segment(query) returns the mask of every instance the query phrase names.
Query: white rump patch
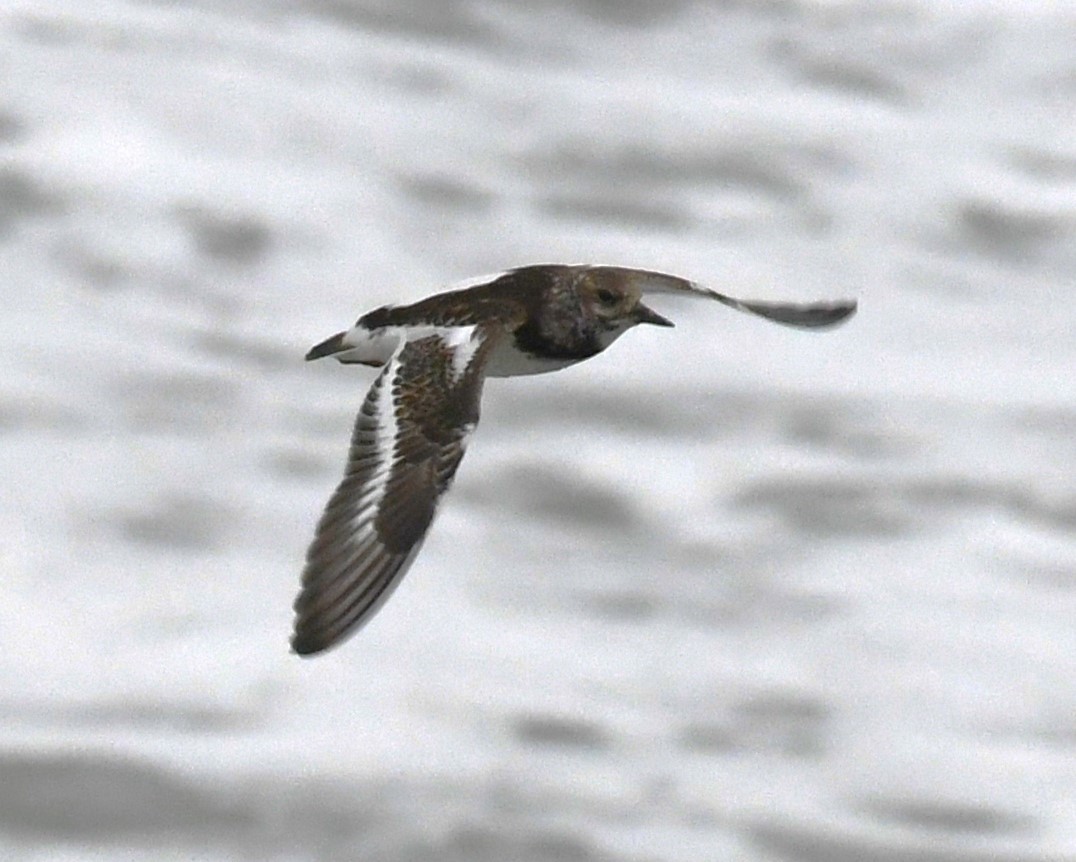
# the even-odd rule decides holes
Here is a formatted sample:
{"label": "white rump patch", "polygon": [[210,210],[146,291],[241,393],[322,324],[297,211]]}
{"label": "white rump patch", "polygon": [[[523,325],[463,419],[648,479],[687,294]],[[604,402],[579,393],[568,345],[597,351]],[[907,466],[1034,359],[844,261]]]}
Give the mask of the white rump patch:
{"label": "white rump patch", "polygon": [[370,330],[357,325],[346,333],[343,340],[346,348],[334,354],[335,358],[344,363],[362,363],[382,366],[391,362],[406,343],[415,342],[433,336],[438,338],[452,353],[452,371],[454,379],[459,379],[469,367],[482,343],[477,331],[478,325],[462,326],[423,326],[407,327],[393,326]]}

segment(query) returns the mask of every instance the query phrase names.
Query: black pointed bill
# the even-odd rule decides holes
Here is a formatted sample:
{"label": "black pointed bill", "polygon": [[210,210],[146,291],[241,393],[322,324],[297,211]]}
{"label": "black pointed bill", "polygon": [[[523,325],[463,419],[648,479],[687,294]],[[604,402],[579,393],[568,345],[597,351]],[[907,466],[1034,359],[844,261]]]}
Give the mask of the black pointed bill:
{"label": "black pointed bill", "polygon": [[674,323],[641,303],[636,306],[633,316],[636,322],[666,327],[674,327]]}

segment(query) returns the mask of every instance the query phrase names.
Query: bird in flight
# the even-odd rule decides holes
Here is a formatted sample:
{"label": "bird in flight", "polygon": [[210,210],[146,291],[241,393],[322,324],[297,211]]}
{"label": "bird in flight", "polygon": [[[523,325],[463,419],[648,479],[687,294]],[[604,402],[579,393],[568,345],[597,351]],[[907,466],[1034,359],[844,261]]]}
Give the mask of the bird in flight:
{"label": "bird in flight", "polygon": [[552,372],[603,352],[622,334],[638,324],[674,325],[642,302],[643,295],[680,294],[708,297],[734,309],[797,328],[818,329],[837,325],[855,313],[855,301],[801,304],[739,300],[675,276],[651,271],[610,266],[546,264],[521,267],[403,306],[383,306],[362,316],[353,327],[314,346],[305,357],[309,360],[330,356],[345,364],[357,363],[382,369],[363,402],[354,427],[345,475],[328,502],[307,553],[300,592],[294,604],[296,618],[291,648],[301,656],[316,654],[339,644],[366,623],[389,597],[413,561],[432,522],[439,498],[448,489],[478,420],[483,379]]}

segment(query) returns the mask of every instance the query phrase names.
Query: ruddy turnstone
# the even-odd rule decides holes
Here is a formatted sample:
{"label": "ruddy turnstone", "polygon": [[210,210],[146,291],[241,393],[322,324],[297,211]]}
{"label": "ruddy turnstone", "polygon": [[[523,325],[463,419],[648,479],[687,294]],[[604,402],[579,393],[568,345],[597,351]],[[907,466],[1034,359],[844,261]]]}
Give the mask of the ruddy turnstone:
{"label": "ruddy turnstone", "polygon": [[484,378],[552,372],[599,354],[630,328],[642,323],[673,327],[672,323],[642,303],[643,294],[678,293],[709,297],[735,309],[798,328],[822,328],[840,323],[856,311],[853,300],[812,305],[738,300],[676,276],[622,267],[578,265],[533,265],[507,271],[406,306],[383,306],[362,316],[353,327],[311,348],[307,361],[331,355],[343,363],[359,363],[382,369],[364,400],[354,428],[345,476],[330,498],[307,554],[301,590],[294,604],[296,616],[292,648],[300,655],[314,654],[335,646],[369,620],[389,597],[412,562],[433,519],[438,501],[450,484],[478,418]]}

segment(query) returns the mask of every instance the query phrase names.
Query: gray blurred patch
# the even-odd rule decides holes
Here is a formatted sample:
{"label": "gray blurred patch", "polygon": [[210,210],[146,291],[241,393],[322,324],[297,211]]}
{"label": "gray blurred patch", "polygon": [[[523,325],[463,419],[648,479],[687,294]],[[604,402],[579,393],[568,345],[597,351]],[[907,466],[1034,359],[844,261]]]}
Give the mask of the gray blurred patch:
{"label": "gray blurred patch", "polygon": [[769,752],[799,758],[815,758],[823,756],[829,750],[831,709],[825,701],[812,695],[773,691],[754,694],[733,705],[725,716],[711,720],[691,722],[681,727],[678,743],[686,750],[697,753],[720,754]]}
{"label": "gray blurred patch", "polygon": [[1044,247],[1061,242],[1071,242],[1076,228],[1076,218],[1056,214],[1017,209],[1000,200],[968,200],[956,209],[954,227],[957,239],[982,253],[1014,262],[1028,262],[1037,257]]}
{"label": "gray blurred patch", "polygon": [[908,452],[914,447],[911,438],[895,436],[893,428],[885,426],[882,415],[860,409],[853,405],[845,405],[828,402],[821,403],[797,402],[788,403],[783,400],[779,420],[788,439],[794,443],[805,444],[818,449],[845,453],[863,458],[880,458]]}
{"label": "gray blurred patch", "polygon": [[512,508],[527,518],[534,518],[552,525],[580,530],[590,530],[612,535],[634,532],[646,527],[627,492],[614,487],[604,486],[575,474],[570,474],[554,465],[524,464],[504,468],[480,488],[472,487],[468,496],[474,501],[496,505],[498,509]]}
{"label": "gray blurred patch", "polygon": [[159,765],[96,754],[20,753],[0,753],[0,833],[13,840],[31,843],[36,851],[77,843],[93,851],[130,849],[152,859],[151,850],[169,858],[178,850],[187,858],[370,860],[392,862],[644,862],[652,857],[608,851],[592,838],[603,824],[615,828],[640,817],[633,797],[618,803],[574,785],[561,789],[523,773],[510,778],[469,778],[457,781],[431,777],[383,778],[360,774],[347,781],[270,774],[231,781],[222,776],[182,777]]}
{"label": "gray blurred patch", "polygon": [[540,197],[537,202],[538,208],[554,218],[643,227],[659,230],[683,229],[691,222],[690,213],[675,202],[661,202],[650,196],[626,194],[621,190],[594,188],[588,190],[578,188],[573,190],[553,193]]}
{"label": "gray blurred patch", "polygon": [[430,845],[417,845],[396,857],[401,862],[509,862],[611,862],[622,858],[597,849],[575,832],[551,829],[532,832],[494,828],[460,827]]}
{"label": "gray blurred patch", "polygon": [[688,544],[651,523],[644,532],[621,533],[575,548],[569,561],[552,563],[547,540],[530,541],[531,532],[521,536],[504,553],[510,557],[514,577],[508,582],[491,579],[488,590],[516,613],[536,614],[548,620],[553,614],[575,618],[597,619],[620,625],[673,625],[727,632],[749,630],[756,633],[772,628],[817,624],[845,612],[848,606],[841,596],[793,587],[780,575],[789,547],[775,541],[737,541],[734,547]]}
{"label": "gray blurred patch", "polygon": [[14,113],[8,110],[0,108],[0,143],[10,143],[15,142],[24,137],[26,130],[26,126],[22,120]]}
{"label": "gray blurred patch", "polygon": [[218,262],[237,265],[251,265],[264,258],[271,249],[274,234],[267,224],[253,216],[228,213],[219,213],[195,206],[186,206],[179,209],[178,214],[181,222],[192,238],[198,251],[206,257]]}
{"label": "gray blurred patch", "polygon": [[487,211],[492,203],[494,195],[475,186],[445,175],[415,175],[400,177],[397,181],[402,191],[419,204],[468,213],[477,213]]}
{"label": "gray blurred patch", "polygon": [[[845,21],[835,29],[844,30],[844,39],[824,29],[813,34],[815,38],[821,38],[824,44],[816,47],[803,38],[779,37],[772,42],[770,54],[775,62],[803,81],[820,88],[846,94],[858,100],[871,100],[902,107],[913,101],[909,89],[896,77],[901,65],[892,58],[883,60],[863,44],[849,50],[849,41],[859,34],[869,40],[874,33],[856,34],[856,22]],[[835,47],[832,41],[840,41],[841,47]]]}
{"label": "gray blurred patch", "polygon": [[714,755],[733,754],[745,750],[742,744],[737,738],[735,730],[730,723],[718,720],[692,722],[685,725],[678,731],[678,743],[681,748],[692,753]]}
{"label": "gray blurred patch", "polygon": [[[1039,848],[1002,846],[979,847],[954,845],[951,835],[934,835],[932,840],[929,832],[911,831],[900,836],[881,835],[858,828],[839,830],[824,824],[805,822],[772,820],[750,823],[745,830],[747,837],[770,858],[800,862],[1043,862],[1047,858],[1060,860],[1064,857],[1046,857]],[[950,839],[941,844],[940,838]]]}
{"label": "gray blurred patch", "polygon": [[[391,4],[373,0],[306,0],[301,5],[305,13],[326,18],[338,24],[361,30],[380,30],[403,33],[443,41],[459,42],[493,49],[504,46],[506,36],[490,24],[482,6],[461,0],[397,0]],[[563,18],[563,26],[571,26],[573,17],[580,15],[601,23],[625,27],[648,27],[679,14],[691,4],[680,0],[657,3],[645,0],[535,0],[526,5],[527,10],[545,18],[556,14]]]}
{"label": "gray blurred patch", "polygon": [[659,596],[638,591],[609,589],[584,594],[581,598],[582,608],[588,615],[620,622],[643,622],[651,620],[665,610],[665,603]]}
{"label": "gray blurred patch", "polygon": [[1030,489],[1007,483],[958,477],[930,479],[906,479],[880,475],[848,479],[770,479],[751,484],[734,496],[734,504],[744,509],[770,511],[798,533],[823,537],[848,536],[898,536],[927,527],[943,516],[994,510],[1021,519],[1064,530],[1076,528],[1076,495],[1046,497]]}
{"label": "gray blurred patch", "polygon": [[588,751],[599,751],[607,749],[611,744],[610,733],[591,721],[561,716],[528,714],[511,719],[510,726],[512,735],[527,746],[576,748]]}
{"label": "gray blurred patch", "polygon": [[82,244],[65,244],[56,250],[56,258],[61,265],[81,279],[86,285],[103,290],[113,290],[130,283],[135,275],[132,268],[125,262],[116,257]]}
{"label": "gray blurred patch", "polygon": [[1066,496],[1044,496],[1033,489],[1009,483],[956,477],[908,482],[904,493],[916,505],[941,513],[947,510],[997,510],[1018,518],[1062,530],[1076,529],[1076,493],[1071,492]]}
{"label": "gray blurred patch", "polygon": [[207,704],[203,705],[157,701],[111,701],[49,705],[10,701],[0,701],[0,718],[17,720],[24,723],[31,722],[39,726],[56,725],[115,733],[125,730],[200,734],[229,732],[249,728],[257,724],[263,717],[254,710],[226,709]]}
{"label": "gray blurred patch", "polygon": [[[658,439],[682,436],[694,440],[720,435],[725,429],[710,422],[711,410],[703,397],[682,399],[677,392],[654,393],[647,391],[617,393],[607,391],[573,392],[552,388],[543,390],[540,398],[520,388],[500,387],[495,398],[487,398],[485,428],[495,424],[500,429],[540,429],[574,427],[580,435],[593,429],[607,433],[621,431],[653,436]],[[740,415],[734,410],[730,413],[734,422]]]}
{"label": "gray blurred patch", "polygon": [[935,832],[992,835],[1033,834],[1039,830],[1039,824],[1035,819],[1025,814],[979,805],[954,803],[949,801],[932,799],[896,799],[876,798],[863,803],[862,808],[874,816],[903,826]]}
{"label": "gray blurred patch", "polygon": [[1076,156],[1041,148],[1025,147],[1012,150],[1009,154],[1009,160],[1014,166],[1033,179],[1049,182],[1070,183],[1076,180]]}
{"label": "gray blurred patch", "polygon": [[910,101],[908,90],[893,77],[885,74],[880,68],[836,58],[805,59],[798,64],[798,71],[805,81],[820,87],[846,93],[857,98],[865,98],[902,106]]}
{"label": "gray blurred patch", "polygon": [[411,65],[383,69],[379,72],[387,84],[391,85],[407,94],[425,97],[444,96],[458,89],[461,83],[447,71],[437,66],[436,60],[427,65]]}
{"label": "gray blurred patch", "polygon": [[769,511],[799,534],[823,537],[855,536],[878,537],[905,535],[917,529],[925,529],[943,517],[994,511],[1019,519],[1062,530],[1076,529],[1076,492],[1047,496],[1027,487],[1005,482],[956,477],[928,479],[907,479],[878,474],[851,479],[801,478],[771,479],[750,484],[733,497],[734,504],[742,509]]}
{"label": "gray blurred patch", "polygon": [[21,221],[63,213],[66,209],[66,203],[63,197],[40,182],[29,173],[16,167],[0,168],[0,237],[8,233],[16,227]]}
{"label": "gray blurred patch", "polygon": [[825,752],[831,711],[829,705],[819,697],[778,691],[757,693],[735,705],[732,712],[734,722],[747,734],[769,748],[800,756],[816,756]]}
{"label": "gray blurred patch", "polygon": [[73,409],[44,395],[34,398],[12,397],[0,396],[0,433],[18,433],[36,429],[61,430],[70,432],[85,428],[91,419],[77,407]]}
{"label": "gray blurred patch", "polygon": [[[714,390],[702,392],[673,384],[658,391],[643,389],[629,391],[544,389],[539,397],[519,388],[503,387],[485,403],[486,429],[495,424],[498,429],[576,428],[580,434],[592,430],[607,435],[617,432],[652,437],[657,445],[670,446],[681,440],[719,442],[734,437],[755,436],[764,441],[771,437],[776,427],[787,440],[826,450],[876,459],[906,452],[916,444],[911,436],[897,436],[886,412],[852,399]],[[686,307],[669,315],[674,319],[690,314],[697,306]]]}
{"label": "gray blurred patch", "polygon": [[104,518],[114,524],[125,539],[134,543],[187,552],[207,551],[219,547],[229,528],[231,517],[226,507],[206,497],[189,494],[171,494],[163,497],[151,504],[135,510],[119,510],[104,514]]}
{"label": "gray blurred patch", "polygon": [[1055,451],[1059,445],[1067,445],[1071,454],[1076,454],[1076,410],[1055,405],[1028,405],[1012,411],[1002,417],[1008,431],[1019,434],[1030,432],[1047,435],[1051,438],[1050,445]]}
{"label": "gray blurred patch", "polygon": [[[1021,730],[1018,735],[1023,744],[1030,741],[1037,745],[1044,744],[1051,748],[1065,750],[1068,757],[1076,756],[1076,711],[1063,708],[1055,714],[1043,716]],[[997,733],[996,729],[992,728],[988,732]],[[1075,579],[1076,572],[1072,572]]]}
{"label": "gray blurred patch", "polygon": [[47,46],[64,46],[90,43],[100,36],[93,32],[93,28],[73,18],[55,16],[51,17],[46,13],[40,16],[32,14],[11,15],[11,30],[23,40]]}
{"label": "gray blurred patch", "polygon": [[1032,560],[1027,560],[1020,565],[1011,567],[1014,578],[1027,585],[1043,589],[1064,592],[1076,591],[1076,564],[1070,565],[1055,565],[1039,563]]}
{"label": "gray blurred patch", "polygon": [[169,371],[128,372],[110,385],[112,397],[119,405],[130,428],[135,431],[158,430],[219,430],[235,417],[240,401],[240,384],[234,380],[221,376],[210,376],[199,372]]}
{"label": "gray blurred patch", "polygon": [[657,2],[650,0],[554,0],[550,2],[546,1],[546,5],[582,14],[598,22],[623,27],[632,27],[645,28],[654,26],[678,16],[694,4],[685,0],[664,0]]}
{"label": "gray blurred patch", "polygon": [[[440,0],[434,3],[427,0],[397,0],[388,4],[377,0],[304,0],[299,6],[303,15],[323,18],[340,25],[362,31],[372,30],[402,33],[443,40],[482,44],[494,44],[498,41],[493,30],[468,0]],[[280,4],[291,13],[296,7],[295,3]]]}
{"label": "gray blurred patch", "polygon": [[596,197],[623,194],[625,189],[635,189],[653,194],[663,189],[670,195],[679,190],[710,186],[725,189],[742,189],[785,200],[798,198],[806,191],[802,168],[806,166],[845,166],[846,159],[835,151],[820,152],[817,147],[769,144],[757,142],[739,144],[717,143],[707,151],[681,151],[650,149],[630,145],[614,148],[596,146],[593,140],[566,140],[545,152],[536,152],[524,157],[526,164],[553,183],[563,183],[574,191],[582,184]]}
{"label": "gray blurred patch", "polygon": [[796,590],[769,583],[764,588],[749,591],[736,619],[758,626],[763,625],[778,626],[789,623],[802,624],[817,624],[831,619],[847,610],[848,604],[845,599],[833,595]]}
{"label": "gray blurred patch", "polygon": [[253,366],[266,371],[276,371],[299,366],[301,357],[298,352],[292,353],[282,344],[255,339],[219,330],[199,331],[192,334],[190,340],[192,345],[205,355],[219,359],[226,359],[242,365]]}
{"label": "gray blurred patch", "polygon": [[804,479],[788,478],[766,480],[750,484],[733,498],[733,504],[748,511],[765,510],[777,515],[784,524],[799,534],[823,537],[857,536],[895,536],[907,533],[911,529],[912,517],[908,500],[903,500],[886,481],[830,479]]}
{"label": "gray blurred patch", "polygon": [[258,821],[255,812],[248,806],[196,788],[155,767],[101,756],[48,754],[39,755],[7,753],[0,756],[0,827],[11,834],[69,841],[111,842],[121,840],[149,840],[179,834],[214,836],[248,830]]}
{"label": "gray blurred patch", "polygon": [[232,732],[250,728],[258,723],[261,717],[251,711],[219,708],[211,705],[189,705],[159,702],[126,703],[118,702],[94,704],[83,707],[67,709],[66,714],[73,723],[97,726],[106,726],[112,729],[125,728],[193,734],[207,734]]}
{"label": "gray blurred patch", "polygon": [[269,474],[285,479],[296,479],[303,480],[322,477],[340,472],[342,456],[330,459],[302,449],[278,448],[262,454],[261,463]]}

